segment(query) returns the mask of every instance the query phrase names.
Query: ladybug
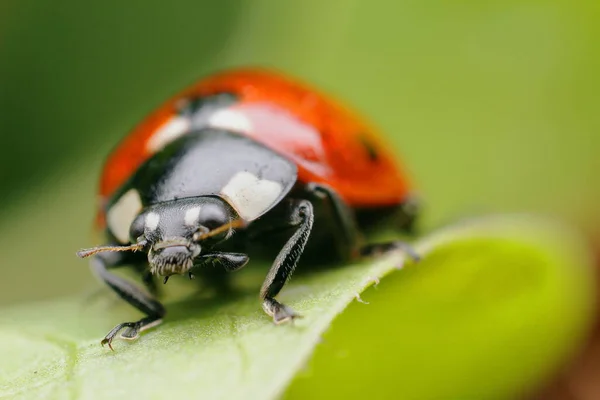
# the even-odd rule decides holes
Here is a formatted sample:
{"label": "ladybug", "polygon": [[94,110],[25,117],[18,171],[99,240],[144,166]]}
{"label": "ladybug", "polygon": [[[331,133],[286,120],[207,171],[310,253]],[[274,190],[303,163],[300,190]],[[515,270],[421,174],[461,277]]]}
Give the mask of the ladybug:
{"label": "ladybug", "polygon": [[[269,255],[275,259],[260,292],[263,310],[278,324],[300,316],[275,298],[292,274],[302,254],[311,254],[321,261],[350,261],[391,249],[404,248],[414,258],[418,257],[402,242],[366,244],[365,236],[369,229],[383,222],[392,223],[401,231],[411,234],[417,212],[408,181],[387,144],[357,115],[309,85],[278,72],[257,68],[222,71],[199,81],[171,98],[145,118],[109,155],[101,175],[96,226],[107,234],[107,245],[82,250],[77,253],[80,257],[91,257],[91,270],[124,300],[147,315],[140,320],[116,325],[101,342],[110,346],[114,338],[136,339],[141,331],[160,324],[166,309],[157,299],[156,279],[160,276],[165,284],[171,275],[193,276],[217,268],[224,273],[240,269],[248,263],[250,254]],[[113,274],[109,270],[124,266],[136,268],[150,293]]]}

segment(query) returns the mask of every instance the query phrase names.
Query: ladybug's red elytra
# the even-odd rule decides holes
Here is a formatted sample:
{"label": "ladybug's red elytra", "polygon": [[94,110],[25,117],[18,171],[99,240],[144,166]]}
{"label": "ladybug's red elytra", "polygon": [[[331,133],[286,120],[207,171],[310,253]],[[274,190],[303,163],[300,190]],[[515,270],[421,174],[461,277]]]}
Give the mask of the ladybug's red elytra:
{"label": "ladybug's red elytra", "polygon": [[[108,245],[79,251],[79,257],[90,257],[92,270],[124,300],[147,315],[142,320],[118,324],[101,342],[110,346],[114,338],[135,339],[140,331],[159,324],[166,311],[157,298],[156,277],[162,277],[165,284],[171,275],[211,275],[215,264],[221,272],[237,270],[247,264],[251,253],[266,254],[258,249],[276,249],[275,260],[260,292],[264,310],[277,324],[300,316],[275,298],[292,274],[301,255],[315,254],[319,260],[347,261],[399,246],[400,242],[367,244],[364,238],[365,231],[382,222],[391,223],[401,231],[411,232],[417,211],[407,180],[388,144],[356,114],[310,86],[277,72],[261,69],[235,69],[209,76],[171,98],[145,118],[117,147],[108,158],[101,177],[97,225],[106,232]],[[129,265],[138,270],[152,297],[108,270]]]}

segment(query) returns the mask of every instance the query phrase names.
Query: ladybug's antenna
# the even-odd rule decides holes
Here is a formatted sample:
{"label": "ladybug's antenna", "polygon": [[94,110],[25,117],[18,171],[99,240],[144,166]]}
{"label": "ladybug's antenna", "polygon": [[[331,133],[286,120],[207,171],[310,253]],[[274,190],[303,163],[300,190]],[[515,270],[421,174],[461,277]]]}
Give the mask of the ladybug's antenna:
{"label": "ladybug's antenna", "polygon": [[99,246],[78,251],[77,254],[80,258],[86,258],[98,253],[103,252],[111,252],[134,251],[142,250],[146,244],[146,242],[142,242],[134,244],[127,246]]}
{"label": "ladybug's antenna", "polygon": [[244,227],[246,224],[246,222],[240,219],[234,220],[227,223],[208,232],[202,234],[197,237],[197,240],[203,240],[221,233],[235,228]]}

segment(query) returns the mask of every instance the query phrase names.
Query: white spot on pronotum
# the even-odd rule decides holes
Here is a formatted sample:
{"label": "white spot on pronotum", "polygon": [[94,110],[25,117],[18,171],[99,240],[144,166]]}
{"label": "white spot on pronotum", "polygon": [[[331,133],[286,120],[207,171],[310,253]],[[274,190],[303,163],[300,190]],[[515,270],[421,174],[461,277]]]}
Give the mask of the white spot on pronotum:
{"label": "white spot on pronotum", "polygon": [[186,211],[184,219],[185,225],[189,226],[193,226],[197,224],[200,213],[200,207],[198,206],[199,207],[194,207],[189,209]]}
{"label": "white spot on pronotum", "polygon": [[282,185],[277,182],[261,179],[246,171],[243,171],[236,174],[226,185],[220,192],[231,204],[242,218],[248,221],[252,221],[258,217],[266,210],[271,207],[280,195],[283,189]]}
{"label": "white spot on pronotum", "polygon": [[121,197],[115,204],[111,206],[107,213],[107,225],[114,236],[122,243],[129,243],[129,232],[130,226],[133,221],[142,208],[141,198],[135,189],[132,189],[121,196]]}
{"label": "white spot on pronotum", "polygon": [[154,212],[149,212],[151,213],[148,213],[145,219],[145,226],[148,231],[152,231],[156,230],[159,224],[160,220],[160,215]]}
{"label": "white spot on pronotum", "polygon": [[252,129],[252,124],[250,120],[241,112],[229,109],[224,109],[216,112],[211,116],[208,122],[209,126],[217,128],[229,129],[235,131],[246,132],[250,132]]}
{"label": "white spot on pronotum", "polygon": [[147,143],[147,150],[152,153],[155,153],[161,150],[167,145],[190,130],[191,122],[189,118],[178,116],[174,116],[157,129],[153,135],[149,139]]}

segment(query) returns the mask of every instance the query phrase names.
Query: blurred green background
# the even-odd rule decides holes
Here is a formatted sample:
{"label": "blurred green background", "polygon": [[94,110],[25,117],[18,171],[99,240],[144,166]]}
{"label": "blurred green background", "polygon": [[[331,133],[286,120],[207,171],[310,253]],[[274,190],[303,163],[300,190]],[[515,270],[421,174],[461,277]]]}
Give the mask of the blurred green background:
{"label": "blurred green background", "polygon": [[97,179],[104,157],[121,137],[162,100],[212,70],[239,65],[260,65],[276,67],[310,81],[341,98],[371,118],[391,140],[412,176],[425,203],[425,226],[433,227],[461,216],[499,211],[534,211],[556,215],[592,234],[600,227],[600,97],[599,6],[597,1],[391,1],[334,0],[328,1],[158,1],[102,2],[6,0],[0,3],[0,175],[0,264],[2,269],[0,304],[80,292],[93,284],[86,263],[74,257],[76,249],[96,243],[91,233]]}

